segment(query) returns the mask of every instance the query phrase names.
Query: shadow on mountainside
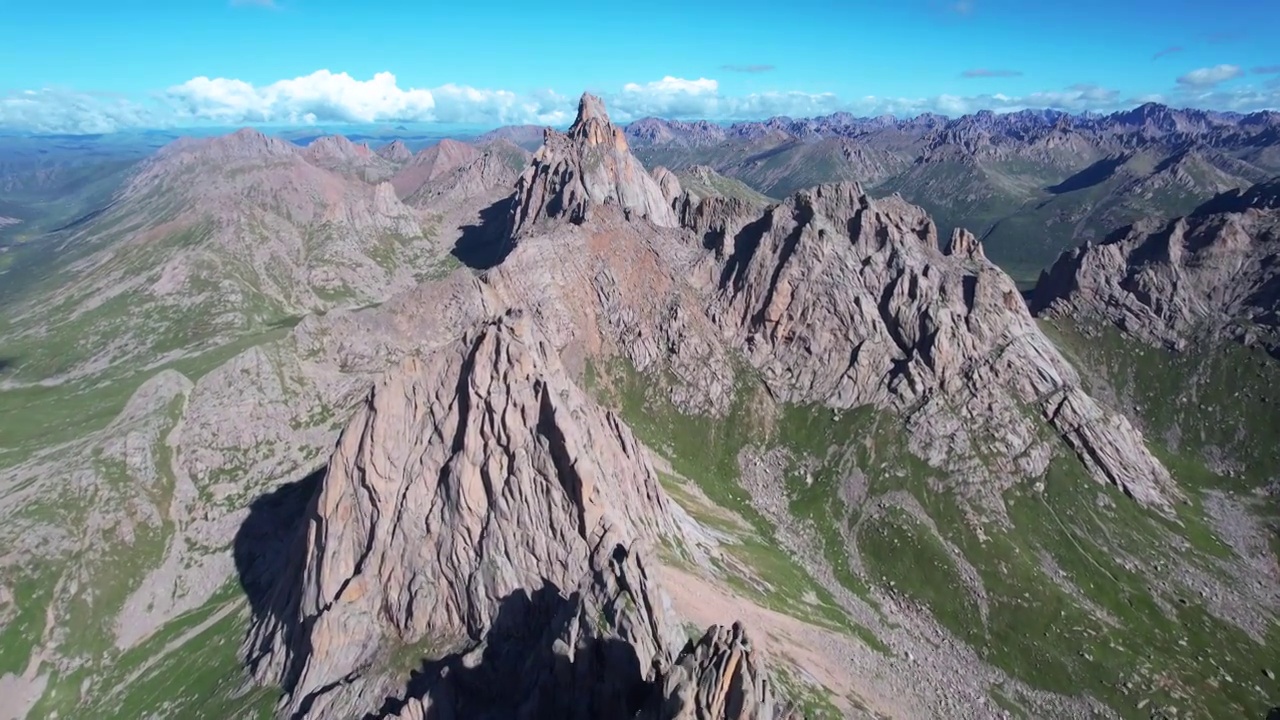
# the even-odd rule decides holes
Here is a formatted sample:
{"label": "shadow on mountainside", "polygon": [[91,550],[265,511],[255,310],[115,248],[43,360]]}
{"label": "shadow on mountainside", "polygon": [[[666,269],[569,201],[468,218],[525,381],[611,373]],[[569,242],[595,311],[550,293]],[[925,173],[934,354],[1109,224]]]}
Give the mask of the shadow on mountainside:
{"label": "shadow on mountainside", "polygon": [[1061,195],[1095,186],[1104,182],[1108,179],[1127,161],[1123,155],[1104,158],[1064,180],[1060,183],[1046,188],[1046,191],[1054,195]]}
{"label": "shadow on mountainside", "polygon": [[553,584],[547,583],[530,595],[525,589],[504,597],[492,626],[481,642],[468,649],[436,659],[424,659],[408,678],[403,693],[385,698],[379,709],[364,716],[363,720],[383,720],[400,716],[409,705],[430,696],[425,720],[530,718],[547,720],[569,717],[615,718],[655,717],[662,700],[653,683],[646,681],[651,669],[642,667],[632,646],[616,638],[582,637],[572,649],[562,645],[576,627],[596,623],[596,618],[581,617],[582,607],[578,594],[564,596]]}
{"label": "shadow on mountainside", "polygon": [[495,266],[501,262],[511,250],[512,246],[507,235],[510,209],[514,201],[514,196],[510,196],[498,201],[480,211],[475,222],[461,227],[461,234],[450,253],[464,265],[475,270],[484,270]]}
{"label": "shadow on mountainside", "polygon": [[[616,637],[595,637],[592,628],[611,627],[617,620],[612,607],[587,610],[578,592],[568,595],[546,580],[537,590],[519,589],[503,599],[485,636],[452,653],[422,641],[420,656],[409,655],[417,648],[384,646],[382,663],[375,664],[394,688],[401,680],[404,688],[369,704],[365,720],[400,717],[425,698],[431,698],[423,720],[528,718],[534,720],[573,717],[608,718],[653,718],[665,716],[655,668],[643,667],[632,645]],[[277,678],[281,692],[292,692],[308,659],[308,629],[300,616],[302,573],[308,552],[306,526],[308,510],[323,482],[325,467],[302,479],[285,485],[254,500],[234,540],[234,561],[253,616],[253,627],[245,641],[245,666],[257,679]],[[316,689],[300,701],[295,717],[307,717],[321,697],[344,686],[346,680]],[[294,649],[288,667],[271,666],[282,658],[276,650],[286,646]],[[398,668],[399,658],[413,659]]]}
{"label": "shadow on mountainside", "polygon": [[[308,507],[319,488],[327,469],[323,466],[301,480],[289,483],[254,500],[250,506],[248,515],[236,533],[233,545],[233,554],[239,581],[250,604],[254,627],[269,628],[283,626],[289,635],[297,627],[298,599],[305,548],[305,535],[302,531]],[[270,633],[248,639],[246,664],[255,673],[258,665],[270,652]]]}

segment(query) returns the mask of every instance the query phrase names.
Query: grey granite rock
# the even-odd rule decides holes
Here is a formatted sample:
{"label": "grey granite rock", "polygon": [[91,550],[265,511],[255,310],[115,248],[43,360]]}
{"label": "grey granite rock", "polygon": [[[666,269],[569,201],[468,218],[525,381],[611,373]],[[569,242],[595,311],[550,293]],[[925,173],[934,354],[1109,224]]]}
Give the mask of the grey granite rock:
{"label": "grey granite rock", "polygon": [[1207,203],[1194,214],[1167,222],[1151,221],[1128,226],[1102,244],[1085,246],[1063,254],[1050,270],[1043,273],[1032,298],[1038,315],[1106,322],[1145,342],[1175,350],[1185,349],[1198,340],[1230,338],[1280,353],[1280,319],[1275,311],[1280,302],[1280,183],[1279,179],[1256,186],[1246,193],[1232,192]]}
{"label": "grey granite rock", "polygon": [[999,473],[1011,480],[1043,473],[1049,455],[1040,428],[1046,423],[1072,447],[1097,480],[1113,484],[1146,503],[1163,506],[1178,496],[1168,472],[1147,449],[1140,433],[1121,415],[1103,408],[1080,388],[1079,376],[1036,325],[1011,278],[984,258],[977,240],[962,231],[953,236],[949,255],[939,251],[935,226],[922,210],[895,197],[873,200],[856,184],[820,185],[766,211],[763,218],[737,234],[710,312],[759,370],[777,398],[849,408],[870,404],[904,415],[915,452],[934,463],[961,472],[977,452],[997,459]]}
{"label": "grey granite rock", "polygon": [[601,99],[585,93],[581,100],[577,117],[567,134],[548,129],[542,146],[516,184],[516,198],[510,218],[511,236],[517,240],[542,219],[561,217],[577,223],[586,221],[602,208],[621,211],[626,217],[645,218],[658,227],[675,227],[677,222],[663,191],[630,152],[623,131],[610,123]]}

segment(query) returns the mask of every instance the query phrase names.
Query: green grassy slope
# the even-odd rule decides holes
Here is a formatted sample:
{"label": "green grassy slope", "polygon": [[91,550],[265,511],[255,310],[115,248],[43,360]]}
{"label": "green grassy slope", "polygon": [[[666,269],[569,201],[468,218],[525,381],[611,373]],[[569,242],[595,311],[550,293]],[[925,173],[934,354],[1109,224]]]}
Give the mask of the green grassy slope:
{"label": "green grassy slope", "polygon": [[[1064,446],[1044,477],[1016,485],[1002,497],[1003,514],[946,489],[946,478],[909,453],[898,419],[866,409],[838,414],[819,408],[786,407],[771,415],[760,402],[740,399],[733,414],[720,422],[681,414],[662,398],[661,381],[613,368],[603,381],[595,370],[590,384],[604,401],[616,405],[644,441],[664,454],[713,501],[751,519],[760,540],[769,545],[772,528],[752,507],[738,482],[737,455],[745,447],[785,447],[793,461],[789,482],[790,513],[805,522],[844,586],[861,596],[871,584],[889,588],[930,610],[940,624],[977,649],[988,662],[1035,687],[1066,694],[1095,696],[1123,717],[1144,718],[1177,712],[1179,717],[1263,717],[1277,688],[1265,672],[1280,669],[1280,626],[1274,622],[1260,639],[1213,615],[1207,602],[1195,589],[1173,581],[1169,568],[1186,567],[1225,583],[1233,582],[1222,564],[1234,555],[1205,511],[1203,494],[1212,490],[1250,491],[1263,477],[1228,479],[1206,470],[1190,434],[1218,443],[1235,438],[1235,410],[1227,401],[1244,392],[1224,374],[1207,372],[1192,395],[1223,410],[1180,414],[1185,443],[1162,450],[1190,501],[1171,519],[1147,510],[1090,480]],[[1169,407],[1154,404],[1176,377],[1186,383],[1187,369],[1169,358],[1148,356],[1142,366],[1148,369],[1131,389],[1149,401],[1146,414],[1156,424]],[[1259,442],[1242,445],[1252,467],[1276,468],[1266,423],[1255,425]],[[865,496],[852,502],[842,488],[854,468],[866,479]],[[1255,366],[1267,379],[1266,406],[1280,390],[1280,367]],[[748,381],[739,392],[749,398],[763,390]],[[1239,360],[1226,354],[1208,365],[1221,368]],[[768,568],[767,558],[748,558],[756,567]],[[924,511],[920,517],[904,509],[904,502]],[[875,499],[887,499],[888,510],[878,509]],[[1121,344],[1114,352],[1140,352]]]}

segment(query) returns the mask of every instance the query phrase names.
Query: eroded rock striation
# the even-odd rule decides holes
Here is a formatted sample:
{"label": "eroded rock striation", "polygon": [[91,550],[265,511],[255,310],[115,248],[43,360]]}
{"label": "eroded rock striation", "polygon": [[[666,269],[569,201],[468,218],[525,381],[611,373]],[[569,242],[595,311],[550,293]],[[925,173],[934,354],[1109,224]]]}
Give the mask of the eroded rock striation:
{"label": "eroded rock striation", "polygon": [[1012,279],[984,258],[977,240],[963,231],[953,235],[948,254],[940,250],[935,226],[923,211],[895,196],[874,201],[852,182],[802,191],[735,235],[710,311],[761,374],[775,396],[788,401],[851,408],[868,404],[896,411],[906,419],[914,451],[934,464],[977,478],[990,471],[967,465],[978,452],[996,458],[997,470],[1012,479],[1043,474],[1053,452],[1041,429],[1045,422],[1070,445],[1096,479],[1114,484],[1146,503],[1163,505],[1177,495],[1167,470],[1148,451],[1139,432],[1121,415],[1104,409],[1081,389],[1078,375],[1035,324]]}
{"label": "eroded rock striation", "polygon": [[601,99],[585,93],[580,102],[577,118],[566,134],[547,129],[542,147],[516,183],[516,198],[512,210],[510,225],[511,235],[517,239],[542,219],[563,217],[576,224],[588,220],[601,208],[618,208],[626,217],[645,218],[659,227],[677,227],[676,219],[662,189],[629,151],[625,133],[611,123]]}
{"label": "eroded rock striation", "polygon": [[727,720],[799,720],[800,715],[775,706],[772,690],[753,654],[751,643],[743,627],[735,623],[732,627],[712,626],[698,642],[688,645],[672,670],[664,679],[663,692],[664,711],[650,716],[682,720],[700,720],[704,718],[723,718]]}
{"label": "eroded rock striation", "polygon": [[[281,712],[293,717],[347,717],[378,711],[401,717],[634,717],[646,707],[665,718],[657,692],[682,693],[718,663],[704,657],[671,680],[680,634],[645,569],[645,553],[659,538],[678,534],[653,470],[630,431],[614,415],[595,406],[568,379],[554,351],[526,315],[514,312],[474,330],[453,346],[405,362],[379,382],[341,437],[298,541],[296,564],[278,582],[275,613],[259,618],[249,648],[259,678],[278,682],[291,692]],[[752,701],[772,702],[757,678]],[[737,657],[721,674],[741,676]]]}
{"label": "eroded rock striation", "polygon": [[405,196],[405,202],[412,207],[446,213],[479,200],[493,200],[498,196],[509,196],[513,185],[529,161],[530,154],[519,147],[504,140],[496,140],[478,148],[478,155],[470,159],[462,159],[458,165],[447,168],[436,167],[439,171],[423,182],[409,195]]}
{"label": "eroded rock striation", "polygon": [[446,138],[437,143],[422,150],[404,162],[391,180],[398,196],[407,198],[417,192],[427,183],[477,159],[481,152],[469,144]]}
{"label": "eroded rock striation", "polygon": [[1051,269],[1043,273],[1033,296],[1033,306],[1040,315],[1106,322],[1150,344],[1181,351],[1200,339],[1230,338],[1280,353],[1280,261],[1280,179],[1258,185],[1245,192],[1231,191],[1203,205],[1195,214],[1166,222],[1147,222],[1130,225],[1099,245],[1087,245],[1063,254]]}

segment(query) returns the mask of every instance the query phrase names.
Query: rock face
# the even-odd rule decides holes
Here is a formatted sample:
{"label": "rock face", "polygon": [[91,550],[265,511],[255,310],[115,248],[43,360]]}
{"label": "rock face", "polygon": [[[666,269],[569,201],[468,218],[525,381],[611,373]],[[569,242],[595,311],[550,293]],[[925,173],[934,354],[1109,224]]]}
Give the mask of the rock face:
{"label": "rock face", "polygon": [[417,192],[426,184],[447,174],[457,168],[473,161],[480,155],[480,151],[468,144],[446,138],[436,144],[422,150],[402,165],[391,180],[398,196],[402,198],[407,198]]}
{"label": "rock face", "polygon": [[656,226],[675,227],[677,222],[663,191],[630,152],[624,132],[611,124],[600,99],[585,93],[581,100],[577,117],[566,135],[547,129],[542,148],[536,153],[530,166],[518,180],[510,224],[511,235],[517,239],[544,218],[564,217],[575,223],[587,222],[600,206],[617,208],[627,217],[646,218]]}
{"label": "rock face", "polygon": [[1033,296],[1033,305],[1039,314],[1105,322],[1149,343],[1181,351],[1197,340],[1229,337],[1280,354],[1280,284],[1280,179],[1252,187],[1248,192],[1229,192],[1207,203],[1191,215],[1168,222],[1137,223],[1117,233],[1100,245],[1087,245],[1062,255],[1051,269],[1043,273]]}
{"label": "rock face", "polygon": [[657,183],[664,198],[668,204],[673,204],[681,194],[682,190],[680,182],[676,175],[665,167],[658,166],[652,171],[652,177]]}
{"label": "rock face", "polygon": [[310,143],[303,152],[307,160],[319,167],[344,175],[376,183],[389,179],[395,171],[395,164],[380,154],[373,151],[365,144],[355,144],[345,137],[339,135],[321,137]]}
{"label": "rock face", "polygon": [[379,156],[388,161],[396,165],[400,165],[406,163],[413,157],[413,153],[401,140],[397,139],[380,148],[376,151]]}
{"label": "rock face", "polygon": [[[687,647],[671,673],[666,677],[663,690],[665,711],[655,716],[677,720],[700,720],[704,718],[723,718],[727,720],[772,720],[779,716],[773,704],[772,691],[753,655],[750,641],[741,625],[735,624],[730,628],[712,626],[698,642]],[[779,719],[786,720],[800,716],[789,713]]]}
{"label": "rock face", "polygon": [[[869,404],[897,411],[906,418],[914,450],[935,465],[952,468],[977,451],[998,458],[998,470],[1012,479],[1043,474],[1052,450],[1039,431],[1045,421],[1075,450],[1095,478],[1118,486],[1141,501],[1161,506],[1176,494],[1167,470],[1147,451],[1140,433],[1122,416],[1104,410],[1079,387],[1079,376],[1036,326],[1012,279],[984,258],[977,241],[963,232],[953,236],[949,255],[939,251],[935,227],[922,210],[895,197],[872,201],[857,184],[838,184],[799,193],[738,232],[725,262],[711,312],[759,370],[777,398],[847,409]],[[1022,412],[1023,407],[1035,409],[1040,422]]]}
{"label": "rock face", "polygon": [[[251,649],[259,676],[279,682],[292,693],[282,710],[291,717],[349,717],[391,707],[399,717],[635,717],[645,706],[668,718],[655,698],[658,691],[724,706],[726,692],[736,693],[736,706],[772,702],[749,663],[739,666],[744,645],[739,633],[714,642],[671,675],[678,634],[648,577],[643,554],[658,538],[678,534],[655,475],[629,430],[612,414],[595,407],[567,378],[554,351],[527,317],[517,313],[486,323],[452,346],[404,363],[379,383],[340,439],[299,541],[298,565],[280,578],[278,614],[258,620]],[[702,689],[712,672],[752,681],[742,687]],[[407,685],[391,656],[407,655],[422,668]]]}
{"label": "rock face", "polygon": [[479,155],[456,166],[434,175],[405,198],[405,203],[412,207],[433,211],[447,212],[478,200],[490,200],[495,193],[504,197],[509,196],[513,185],[528,163],[531,154],[521,148],[504,140],[496,140],[478,148]]}

